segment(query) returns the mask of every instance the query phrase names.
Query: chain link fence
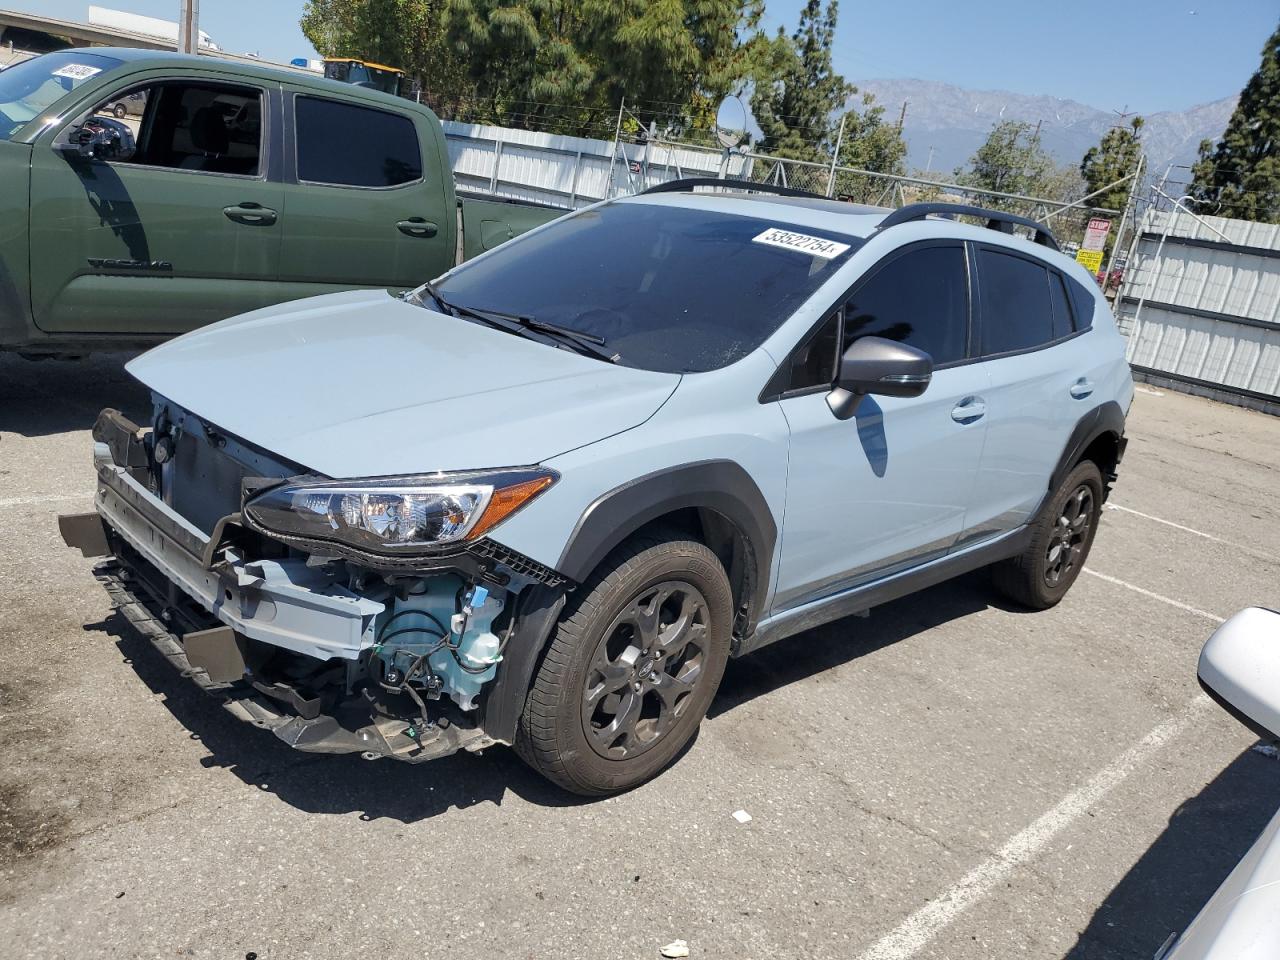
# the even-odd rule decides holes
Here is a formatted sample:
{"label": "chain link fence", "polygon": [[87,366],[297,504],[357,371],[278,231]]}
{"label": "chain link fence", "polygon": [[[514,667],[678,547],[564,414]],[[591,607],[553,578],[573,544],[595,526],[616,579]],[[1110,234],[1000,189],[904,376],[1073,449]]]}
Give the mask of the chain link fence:
{"label": "chain link fence", "polygon": [[918,202],[944,202],[998,209],[1044,223],[1052,230],[1065,252],[1074,256],[1082,243],[1090,220],[1105,219],[1117,227],[1123,211],[1075,202],[994,191],[963,184],[911,176],[887,174],[836,165],[777,158],[748,153],[751,163],[749,178],[757,182],[791,187],[849,202],[892,208]]}

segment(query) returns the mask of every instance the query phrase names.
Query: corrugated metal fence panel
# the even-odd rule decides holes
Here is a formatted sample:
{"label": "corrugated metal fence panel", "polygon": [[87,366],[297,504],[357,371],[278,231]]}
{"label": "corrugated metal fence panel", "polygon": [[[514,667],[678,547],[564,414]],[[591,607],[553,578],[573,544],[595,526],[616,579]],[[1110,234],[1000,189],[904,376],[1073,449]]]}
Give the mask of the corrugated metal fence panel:
{"label": "corrugated metal fence panel", "polygon": [[[443,120],[454,176],[460,189],[500,197],[576,208],[612,196],[635,192],[643,188],[684,176],[714,176],[719,172],[722,156],[719,151],[659,143],[646,146],[621,142],[615,159],[611,160],[614,142]],[[735,155],[730,160],[729,176],[742,176],[750,169],[750,159]],[[631,163],[641,164],[641,174],[630,170]]]}
{"label": "corrugated metal fence panel", "polygon": [[[1202,218],[1228,238],[1224,239],[1189,215],[1164,211],[1147,216],[1116,307],[1120,329],[1129,339],[1128,356],[1131,363],[1146,370],[1243,394],[1280,397],[1280,257],[1267,251],[1280,251],[1280,226],[1214,217]],[[1156,253],[1167,228],[1168,236],[1157,262]]]}

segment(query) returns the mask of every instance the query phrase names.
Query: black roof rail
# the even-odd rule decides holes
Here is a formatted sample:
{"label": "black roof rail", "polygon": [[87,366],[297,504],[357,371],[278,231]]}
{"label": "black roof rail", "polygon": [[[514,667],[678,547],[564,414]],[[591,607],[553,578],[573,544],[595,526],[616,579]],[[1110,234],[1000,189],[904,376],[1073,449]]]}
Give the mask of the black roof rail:
{"label": "black roof rail", "polygon": [[1017,215],[975,206],[942,202],[923,202],[906,205],[892,212],[877,227],[878,232],[900,224],[924,219],[931,215],[955,216],[964,215],[987,219],[986,227],[1008,234],[1012,234],[1014,225],[1025,226],[1033,231],[1036,243],[1046,246],[1056,251],[1060,250],[1057,240],[1045,224]]}
{"label": "black roof rail", "polygon": [[783,196],[791,196],[826,200],[830,198],[812,192],[780,185],[728,178],[724,179],[709,177],[697,177],[673,180],[653,186],[641,191],[638,195],[678,192],[691,192],[698,187],[717,187],[772,194]]}

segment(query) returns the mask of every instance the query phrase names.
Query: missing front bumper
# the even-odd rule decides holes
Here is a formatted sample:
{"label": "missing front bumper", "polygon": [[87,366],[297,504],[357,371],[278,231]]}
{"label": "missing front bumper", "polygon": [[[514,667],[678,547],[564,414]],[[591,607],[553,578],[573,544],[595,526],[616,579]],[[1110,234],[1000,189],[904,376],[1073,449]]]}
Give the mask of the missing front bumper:
{"label": "missing front bumper", "polygon": [[209,672],[211,662],[225,662],[227,650],[210,658],[207,648],[195,656],[199,666],[187,652],[192,633],[180,637],[172,627],[185,616],[167,607],[148,571],[113,558],[98,565],[94,572],[116,608],[165,658],[179,673],[210,695],[215,696],[234,717],[270,732],[293,748],[307,752],[336,754],[357,752],[368,759],[388,757],[417,764],[462,750],[477,751],[495,744],[479,727],[468,727],[441,719],[428,724],[381,714],[372,703],[355,695],[335,703],[328,712],[308,709],[309,699],[295,691],[292,698],[286,685],[255,681],[245,675],[233,681]]}

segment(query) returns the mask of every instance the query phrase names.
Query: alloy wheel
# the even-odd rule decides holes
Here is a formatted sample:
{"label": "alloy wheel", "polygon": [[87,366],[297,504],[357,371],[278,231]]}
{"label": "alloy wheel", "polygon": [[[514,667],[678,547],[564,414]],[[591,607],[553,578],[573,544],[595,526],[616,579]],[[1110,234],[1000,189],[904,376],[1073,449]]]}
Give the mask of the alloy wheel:
{"label": "alloy wheel", "polygon": [[1044,575],[1045,583],[1051,587],[1056,587],[1072,575],[1079,565],[1089,537],[1094,511],[1094,495],[1090,485],[1082,484],[1066,499],[1049,537]]}
{"label": "alloy wheel", "polygon": [[604,632],[587,670],[582,695],[582,724],[592,749],[603,758],[618,760],[633,758],[656,745],[676,724],[685,711],[705,673],[710,615],[707,600],[697,588],[684,581],[668,581],[646,588],[629,601]]}

